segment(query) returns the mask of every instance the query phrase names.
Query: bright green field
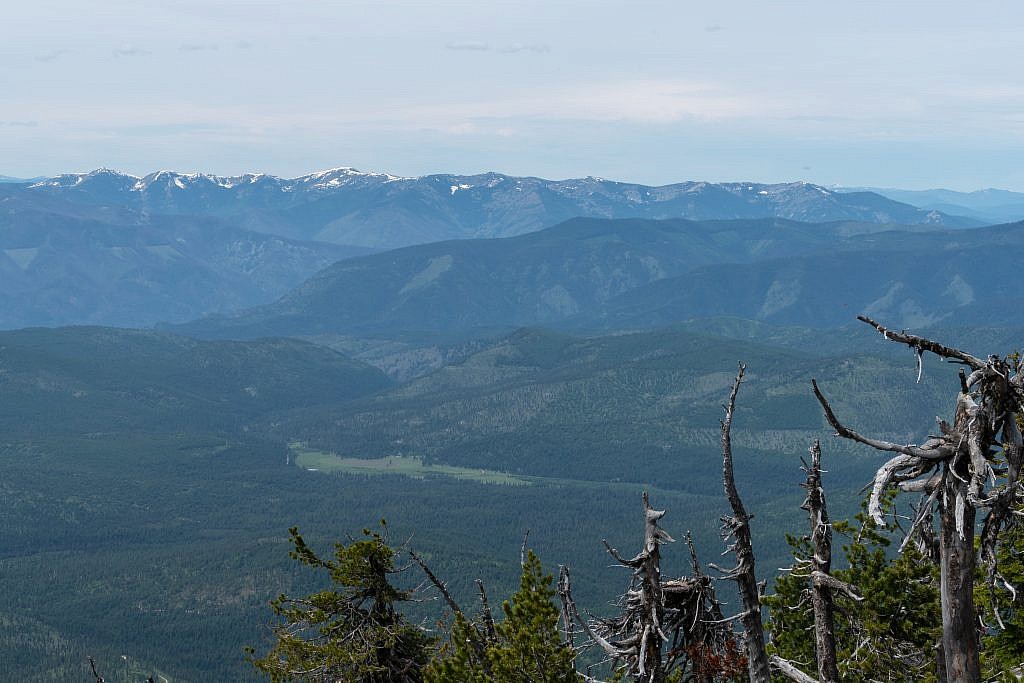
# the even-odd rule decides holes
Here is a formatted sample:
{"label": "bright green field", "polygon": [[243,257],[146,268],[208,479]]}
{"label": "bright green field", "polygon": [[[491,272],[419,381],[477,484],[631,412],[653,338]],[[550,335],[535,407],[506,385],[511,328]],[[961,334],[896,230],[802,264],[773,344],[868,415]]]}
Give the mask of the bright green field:
{"label": "bright green field", "polygon": [[288,445],[294,456],[295,464],[311,471],[340,472],[351,474],[398,475],[416,478],[422,478],[429,475],[442,476],[491,484],[501,484],[514,486],[527,485],[531,483],[528,479],[490,470],[464,468],[440,464],[432,465],[424,464],[419,457],[401,456],[390,456],[373,459],[363,459],[337,456],[326,452],[311,449],[299,442],[293,442]]}

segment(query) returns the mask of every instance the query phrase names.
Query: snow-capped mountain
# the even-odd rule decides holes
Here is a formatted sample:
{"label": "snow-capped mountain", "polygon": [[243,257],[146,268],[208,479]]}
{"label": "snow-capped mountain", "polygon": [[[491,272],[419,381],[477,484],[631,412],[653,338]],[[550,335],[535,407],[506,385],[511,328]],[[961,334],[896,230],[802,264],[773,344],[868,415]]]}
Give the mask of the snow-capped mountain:
{"label": "snow-capped mountain", "polygon": [[532,177],[514,177],[496,173],[407,177],[338,168],[289,179],[258,173],[227,177],[207,174],[162,171],[139,177],[106,169],[49,178],[30,185],[26,191],[76,202],[124,207],[147,213],[209,215],[227,218],[237,226],[293,238],[386,249],[447,239],[515,236],[540,229],[573,217],[726,219],[778,217],[812,222],[845,221],[904,224],[938,224],[954,227],[977,225],[978,221],[914,207],[871,192],[843,192],[804,182],[780,184],[686,182],[662,186],[647,186],[592,177],[555,181]]}

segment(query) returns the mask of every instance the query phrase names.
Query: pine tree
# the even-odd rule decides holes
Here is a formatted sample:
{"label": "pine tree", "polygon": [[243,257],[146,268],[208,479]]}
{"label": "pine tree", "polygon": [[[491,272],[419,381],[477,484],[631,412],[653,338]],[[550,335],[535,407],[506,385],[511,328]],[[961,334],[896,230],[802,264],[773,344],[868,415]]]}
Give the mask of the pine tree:
{"label": "pine tree", "polygon": [[563,643],[558,627],[559,611],[553,602],[555,595],[552,576],[543,574],[540,560],[529,550],[523,563],[519,589],[503,606],[504,620],[494,625],[493,637],[484,624],[470,621],[461,614],[456,615],[449,642],[441,658],[431,663],[424,678],[428,683],[577,683],[583,679],[574,669],[575,653],[571,646]]}
{"label": "pine tree", "polygon": [[[863,512],[857,515],[857,526],[842,521],[834,524],[837,532],[851,535],[850,543],[842,547],[849,568],[833,571],[835,577],[855,587],[864,600],[856,602],[840,592],[835,594],[836,609],[835,632],[840,678],[845,681],[902,680],[936,681],[936,644],[941,638],[941,628],[937,566],[911,544],[892,559],[888,550],[891,540],[881,532],[872,518]],[[813,671],[815,661],[813,619],[806,596],[809,577],[795,572],[776,579],[774,595],[764,598],[770,614],[771,651],[792,662],[800,662]],[[808,539],[788,537],[795,558],[807,558],[811,551]]]}
{"label": "pine tree", "polygon": [[409,623],[397,609],[396,604],[410,599],[411,594],[392,585],[388,579],[394,571],[394,551],[379,533],[363,530],[364,538],[347,544],[335,543],[334,560],[323,560],[308,546],[295,527],[290,532],[293,548],[289,555],[303,564],[327,571],[332,585],[327,589],[298,599],[282,595],[270,602],[272,609],[281,620],[272,626],[276,642],[264,657],[249,660],[257,669],[267,674],[273,683],[297,680],[325,683],[339,681],[355,683],[420,683],[432,642],[420,628]]}
{"label": "pine tree", "polygon": [[[1016,682],[1024,671],[1024,522],[1018,521],[1006,529],[1000,540],[997,557],[1001,586],[991,589],[981,571],[975,583],[976,601],[987,629],[982,639],[982,650],[981,655],[983,671],[986,680]],[[1024,518],[1024,505],[1016,511]],[[994,615],[998,609],[999,619]]]}

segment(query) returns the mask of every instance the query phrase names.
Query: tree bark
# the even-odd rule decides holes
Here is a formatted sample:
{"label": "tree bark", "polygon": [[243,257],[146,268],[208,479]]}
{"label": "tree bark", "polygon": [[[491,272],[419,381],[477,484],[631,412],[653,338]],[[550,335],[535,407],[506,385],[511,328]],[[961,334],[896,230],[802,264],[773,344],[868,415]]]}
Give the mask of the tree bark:
{"label": "tree bark", "polygon": [[723,529],[726,538],[735,539],[730,549],[736,554],[737,566],[726,575],[737,582],[743,609],[741,620],[748,661],[748,672],[751,683],[770,683],[771,675],[765,643],[761,612],[760,592],[755,573],[755,561],[749,523],[750,518],[743,505],[735,485],[731,444],[731,428],[737,395],[746,367],[741,363],[732,388],[721,426],[721,440],[723,456],[723,481],[725,493],[733,512],[733,516],[723,518]]}
{"label": "tree bark", "polygon": [[[963,505],[959,522],[956,500],[964,500],[966,485],[955,477],[947,475],[944,485],[944,498],[940,510],[940,545],[941,604],[943,624],[943,651],[945,662],[946,680],[971,683],[981,680],[978,646],[979,636],[973,598],[975,563],[974,545],[975,525],[975,508],[969,504]],[[962,536],[957,526],[963,530]]]}
{"label": "tree bark", "polygon": [[815,622],[816,654],[819,680],[823,683],[839,683],[834,630],[834,608],[831,588],[826,581],[818,580],[818,576],[829,577],[831,568],[832,534],[821,478],[821,454],[820,443],[816,440],[810,450],[812,461],[808,468],[806,481],[807,497],[804,506],[808,513],[810,525],[810,536],[813,549],[811,587],[811,599]]}

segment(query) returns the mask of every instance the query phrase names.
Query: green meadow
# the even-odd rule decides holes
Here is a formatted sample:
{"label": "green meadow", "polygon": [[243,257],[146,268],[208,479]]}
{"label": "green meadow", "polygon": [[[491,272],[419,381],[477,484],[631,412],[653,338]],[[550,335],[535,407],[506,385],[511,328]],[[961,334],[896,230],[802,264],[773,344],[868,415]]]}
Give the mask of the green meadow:
{"label": "green meadow", "polygon": [[297,465],[311,471],[338,472],[350,474],[397,475],[415,478],[424,478],[428,476],[441,476],[490,484],[500,484],[514,486],[528,485],[532,483],[526,478],[491,470],[466,468],[439,464],[424,464],[421,458],[413,456],[388,456],[371,459],[344,457],[309,448],[300,442],[293,442],[288,444]]}

